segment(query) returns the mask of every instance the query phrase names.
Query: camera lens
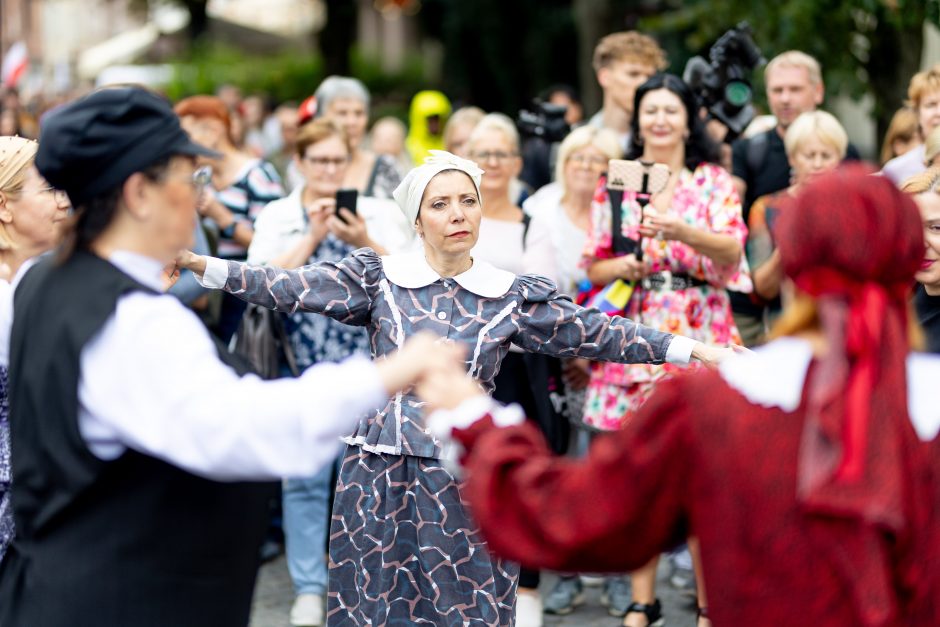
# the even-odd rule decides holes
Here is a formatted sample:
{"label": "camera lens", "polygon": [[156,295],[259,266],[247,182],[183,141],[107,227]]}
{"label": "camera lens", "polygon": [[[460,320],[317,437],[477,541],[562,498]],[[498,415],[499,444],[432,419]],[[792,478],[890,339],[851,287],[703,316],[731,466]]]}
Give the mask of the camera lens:
{"label": "camera lens", "polygon": [[725,100],[730,104],[737,107],[743,107],[752,101],[752,91],[750,87],[747,83],[740,81],[729,81],[725,87]]}

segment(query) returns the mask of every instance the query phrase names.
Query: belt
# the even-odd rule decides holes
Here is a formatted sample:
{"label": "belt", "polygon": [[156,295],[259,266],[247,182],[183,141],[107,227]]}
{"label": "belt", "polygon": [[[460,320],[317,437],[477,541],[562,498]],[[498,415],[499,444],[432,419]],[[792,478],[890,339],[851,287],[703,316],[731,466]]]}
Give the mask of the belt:
{"label": "belt", "polygon": [[668,271],[664,271],[646,276],[642,281],[642,287],[649,290],[664,291],[675,291],[708,285],[707,281],[695,278],[685,273],[673,273]]}

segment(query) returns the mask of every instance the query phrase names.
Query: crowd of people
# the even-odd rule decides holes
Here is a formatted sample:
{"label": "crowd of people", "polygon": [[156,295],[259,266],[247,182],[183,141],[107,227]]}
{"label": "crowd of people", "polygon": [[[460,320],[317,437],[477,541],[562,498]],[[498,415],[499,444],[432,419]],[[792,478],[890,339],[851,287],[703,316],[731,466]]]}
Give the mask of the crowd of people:
{"label": "crowd of people", "polygon": [[[779,53],[763,69],[772,122],[760,118],[731,144],[651,36],[632,31],[607,35],[596,45],[593,66],[604,97],[601,111],[586,119],[574,89],[552,85],[543,99],[565,106],[570,132],[549,153],[553,181],[540,187],[526,173],[525,138],[506,114],[453,105],[441,91],[416,93],[407,124],[393,117],[370,121],[371,93],[355,77],[329,76],[301,103],[268,104],[230,86],[172,103],[144,87],[106,87],[38,113],[8,92],[0,114],[0,625],[246,625],[257,567],[273,525],[281,528],[294,594],[291,625],[542,625],[544,614],[568,615],[584,602],[582,573],[604,573],[602,603],[628,627],[664,624],[656,586],[659,557],[669,550],[698,606],[697,624],[927,625],[940,623],[940,457],[934,376],[940,375],[940,348],[940,64],[911,77],[907,104],[891,121],[877,169],[847,162],[862,159],[838,119],[825,110],[820,63],[800,50]],[[651,192],[614,185],[612,159],[660,164],[663,186]],[[554,589],[539,592],[541,568],[559,573]]]}

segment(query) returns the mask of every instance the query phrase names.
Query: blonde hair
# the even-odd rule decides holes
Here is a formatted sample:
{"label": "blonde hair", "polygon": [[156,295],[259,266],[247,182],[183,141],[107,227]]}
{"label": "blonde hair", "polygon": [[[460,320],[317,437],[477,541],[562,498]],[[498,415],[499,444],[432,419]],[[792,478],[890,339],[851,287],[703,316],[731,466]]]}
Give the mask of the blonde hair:
{"label": "blonde hair", "polygon": [[926,94],[931,92],[940,91],[940,63],[937,63],[927,70],[916,73],[912,78],[909,84],[907,105],[916,111],[920,108],[921,101]]}
{"label": "blonde hair", "polygon": [[295,146],[295,151],[298,157],[302,158],[306,155],[306,150],[312,145],[316,144],[330,137],[337,137],[341,139],[348,152],[352,152],[348,137],[344,129],[328,118],[317,118],[303,125],[298,133]]}
{"label": "blonde hair", "polygon": [[763,76],[767,77],[775,70],[779,68],[786,67],[802,68],[806,70],[810,83],[815,86],[822,83],[822,77],[820,64],[815,58],[801,51],[795,50],[791,50],[782,53],[773,58],[767,65]]}
{"label": "blonde hair", "polygon": [[914,195],[932,191],[935,192],[940,192],[940,166],[935,166],[929,168],[925,171],[912,176],[904,181],[900,186],[900,190],[908,194]]}
{"label": "blonde hair", "polygon": [[472,146],[480,137],[484,133],[492,130],[502,133],[509,142],[513,151],[517,154],[520,150],[520,138],[517,130],[511,118],[504,114],[500,113],[488,113],[475,126],[468,139],[468,146]]}
{"label": "blonde hair", "polygon": [[788,157],[792,156],[804,142],[814,137],[826,144],[831,146],[838,152],[840,159],[845,157],[848,144],[848,137],[844,129],[837,119],[831,114],[821,110],[801,113],[794,122],[788,128],[784,138],[785,150]]}
{"label": "blonde hair", "polygon": [[925,152],[924,159],[924,164],[929,167],[934,158],[940,155],[940,127],[937,127],[928,135],[924,143]]}
{"label": "blonde hair", "polygon": [[573,130],[561,143],[558,149],[556,164],[555,180],[561,188],[563,197],[566,192],[564,176],[564,170],[568,160],[574,152],[591,145],[604,153],[608,160],[622,158],[623,154],[622,148],[616,135],[613,131],[590,126],[583,126]]}
{"label": "blonde hair", "polygon": [[[18,197],[22,193],[28,171],[34,163],[36,154],[38,150],[38,142],[19,137],[0,137],[0,192],[4,196],[2,205],[9,199]],[[13,250],[16,246],[2,222],[0,222],[0,251]]]}
{"label": "blonde hair", "polygon": [[891,159],[897,156],[894,152],[893,147],[894,142],[899,140],[908,142],[918,136],[919,131],[918,120],[916,112],[909,107],[905,106],[896,111],[891,120],[883,141],[881,150],[880,159],[882,165]]}
{"label": "blonde hair", "polygon": [[593,67],[596,72],[616,62],[623,61],[629,61],[650,66],[660,72],[669,66],[665,53],[656,41],[652,38],[636,31],[624,31],[610,34],[602,38],[595,47],[593,55]]}
{"label": "blonde hair", "polygon": [[477,106],[466,106],[458,109],[451,114],[445,125],[443,132],[443,138],[445,150],[452,152],[451,148],[453,136],[456,128],[462,126],[468,126],[475,127],[487,114]]}

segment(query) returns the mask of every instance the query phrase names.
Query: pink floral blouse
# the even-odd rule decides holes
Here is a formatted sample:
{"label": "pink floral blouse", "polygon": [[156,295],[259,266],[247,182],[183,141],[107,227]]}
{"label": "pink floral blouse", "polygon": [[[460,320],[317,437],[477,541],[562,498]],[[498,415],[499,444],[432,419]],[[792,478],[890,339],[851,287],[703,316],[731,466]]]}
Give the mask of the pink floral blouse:
{"label": "pink floral blouse", "polygon": [[[626,309],[626,317],[659,330],[687,336],[705,343],[724,345],[742,342],[732,316],[726,287],[743,292],[753,291],[746,260],[743,253],[738,263],[722,266],[682,242],[642,238],[644,259],[652,273],[668,272],[687,275],[705,281],[706,285],[679,290],[637,288]],[[673,196],[672,211],[696,228],[713,233],[731,235],[740,242],[743,252],[747,236],[747,228],[742,217],[741,204],[729,174],[716,164],[702,163],[692,172],[684,168],[680,173]],[[673,365],[658,366],[593,363],[583,420],[587,425],[604,430],[618,429],[652,392],[656,383],[681,370]],[[606,182],[602,180],[595,194],[592,209],[592,225],[588,235],[583,261],[587,266],[597,260],[612,257],[611,212]],[[634,240],[639,238],[641,210],[634,193],[626,192],[621,206],[623,235]],[[646,212],[656,211],[649,205]]]}

